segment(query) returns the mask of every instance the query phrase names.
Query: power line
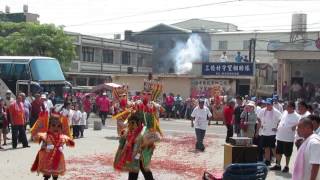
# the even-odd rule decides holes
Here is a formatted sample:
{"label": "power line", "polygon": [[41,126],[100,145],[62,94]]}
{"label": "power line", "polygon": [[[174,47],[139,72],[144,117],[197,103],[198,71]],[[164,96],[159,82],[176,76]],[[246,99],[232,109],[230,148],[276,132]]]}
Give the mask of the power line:
{"label": "power line", "polygon": [[[118,18],[115,17],[115,18],[106,19],[102,20],[92,21],[88,21],[87,23],[83,23],[74,25],[66,25],[66,27],[76,26],[89,25],[87,24],[101,25],[120,24],[137,23],[141,23],[167,21],[175,21],[188,20],[184,18],[176,19],[161,19],[145,21],[136,21],[118,22],[109,22],[97,24],[94,23],[98,22],[102,22],[110,20],[117,20]],[[274,15],[285,14],[294,13],[297,11],[282,11],[284,12],[265,13],[247,14],[230,15],[222,16],[215,16],[199,17],[196,19],[214,19],[233,18],[247,17],[254,16],[259,16]],[[307,12],[319,12],[319,9],[315,10],[310,10]],[[125,17],[135,17],[133,16],[122,16]],[[121,19],[123,18],[121,17],[119,17],[119,19]]]}
{"label": "power line", "polygon": [[109,21],[121,19],[132,17],[147,15],[153,14],[157,14],[166,12],[170,12],[174,11],[190,9],[195,8],[205,7],[210,6],[216,5],[223,4],[231,3],[240,1],[242,0],[231,0],[227,1],[223,1],[219,2],[202,4],[190,6],[181,7],[169,9],[159,10],[143,12],[138,13],[130,15],[123,16],[111,18],[90,21],[79,24],[69,25],[66,27],[77,26],[81,26],[98,22]]}

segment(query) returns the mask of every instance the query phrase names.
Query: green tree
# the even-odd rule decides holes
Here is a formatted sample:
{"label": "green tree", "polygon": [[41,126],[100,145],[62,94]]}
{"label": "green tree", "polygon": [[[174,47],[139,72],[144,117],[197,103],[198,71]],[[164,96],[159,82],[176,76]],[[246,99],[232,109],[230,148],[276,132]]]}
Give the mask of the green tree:
{"label": "green tree", "polygon": [[62,27],[58,27],[54,25],[50,24],[25,23],[0,22],[0,55],[29,56],[47,56],[57,58],[65,71],[69,66],[71,62],[75,55],[74,47],[72,43],[73,41],[71,37],[65,34]]}

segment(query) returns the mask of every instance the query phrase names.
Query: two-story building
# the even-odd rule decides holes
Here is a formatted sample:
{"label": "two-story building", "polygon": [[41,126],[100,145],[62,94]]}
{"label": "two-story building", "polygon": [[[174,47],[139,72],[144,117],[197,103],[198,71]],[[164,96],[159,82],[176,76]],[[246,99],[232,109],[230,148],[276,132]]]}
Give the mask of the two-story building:
{"label": "two-story building", "polygon": [[120,40],[109,39],[76,33],[66,32],[69,35],[73,37],[75,46],[76,56],[74,60],[72,60],[71,66],[69,71],[64,73],[67,75],[67,79],[74,85],[79,86],[93,86],[105,82],[111,82],[113,74],[125,73],[126,74],[139,74],[152,72],[152,46],[144,44]]}

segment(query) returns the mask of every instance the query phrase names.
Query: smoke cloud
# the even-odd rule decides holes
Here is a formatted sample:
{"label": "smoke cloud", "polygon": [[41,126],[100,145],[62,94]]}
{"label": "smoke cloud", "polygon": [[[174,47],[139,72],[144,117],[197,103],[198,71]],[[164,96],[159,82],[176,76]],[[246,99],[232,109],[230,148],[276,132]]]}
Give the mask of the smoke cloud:
{"label": "smoke cloud", "polygon": [[184,74],[188,72],[192,69],[192,64],[193,62],[198,60],[202,60],[203,56],[203,54],[207,52],[207,50],[202,41],[201,37],[197,34],[192,34],[187,41],[188,42],[177,42],[175,48],[171,50],[171,56],[175,63],[175,69],[177,74]]}

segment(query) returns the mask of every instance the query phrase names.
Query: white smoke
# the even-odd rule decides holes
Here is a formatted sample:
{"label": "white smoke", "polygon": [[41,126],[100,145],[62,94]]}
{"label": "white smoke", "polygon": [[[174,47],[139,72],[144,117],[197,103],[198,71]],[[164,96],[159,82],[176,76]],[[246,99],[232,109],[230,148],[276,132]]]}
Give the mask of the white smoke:
{"label": "white smoke", "polygon": [[207,50],[203,43],[201,38],[200,36],[196,34],[192,34],[189,38],[186,43],[181,42],[177,42],[175,48],[171,51],[171,55],[175,63],[175,69],[177,74],[184,74],[188,72],[192,69],[192,64],[193,62],[198,60],[202,60],[202,56]]}

